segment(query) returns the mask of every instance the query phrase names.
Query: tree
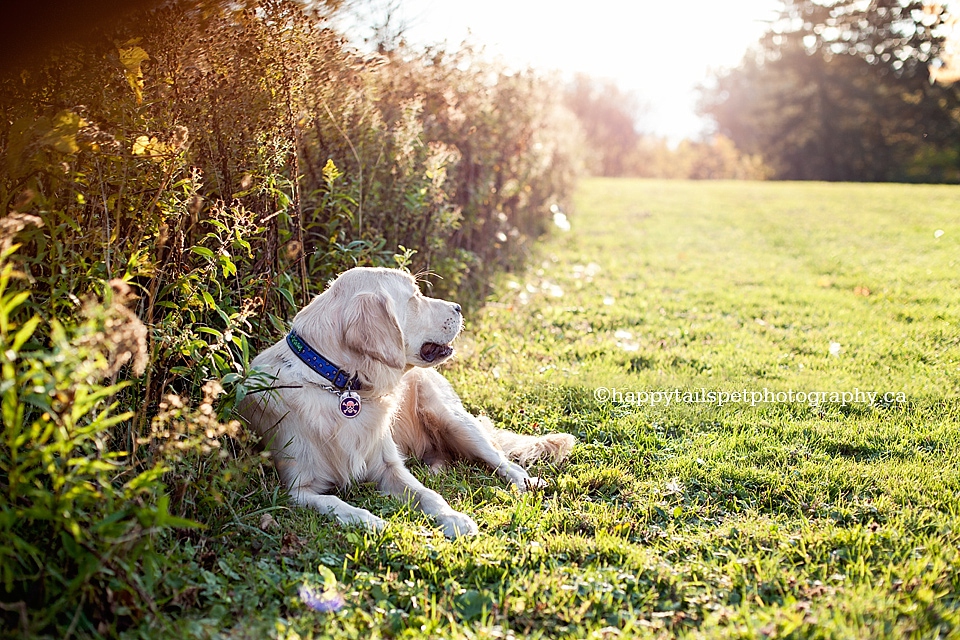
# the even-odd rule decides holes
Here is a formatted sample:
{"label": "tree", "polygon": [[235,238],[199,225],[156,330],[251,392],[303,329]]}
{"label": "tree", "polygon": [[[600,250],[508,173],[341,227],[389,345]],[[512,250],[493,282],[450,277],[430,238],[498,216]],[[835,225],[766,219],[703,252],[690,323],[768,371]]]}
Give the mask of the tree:
{"label": "tree", "polygon": [[[781,16],[738,68],[719,77],[702,95],[701,112],[715,118],[719,132],[731,138],[744,153],[761,154],[774,170],[776,178],[870,181],[911,180],[943,181],[956,175],[955,153],[940,154],[938,163],[935,152],[954,151],[960,130],[951,112],[960,104],[956,90],[930,85],[927,64],[940,51],[939,16],[924,11],[920,2],[901,3],[897,0],[872,0],[868,5],[850,0],[827,5],[813,0],[786,0]],[[922,156],[928,160],[922,167],[916,160]]]}
{"label": "tree", "polygon": [[587,144],[587,168],[596,175],[609,176],[624,175],[628,168],[630,155],[636,147],[640,138],[636,128],[636,122],[642,110],[636,97],[621,90],[614,82],[597,80],[585,75],[578,75],[568,88],[566,95],[567,105],[580,121]]}

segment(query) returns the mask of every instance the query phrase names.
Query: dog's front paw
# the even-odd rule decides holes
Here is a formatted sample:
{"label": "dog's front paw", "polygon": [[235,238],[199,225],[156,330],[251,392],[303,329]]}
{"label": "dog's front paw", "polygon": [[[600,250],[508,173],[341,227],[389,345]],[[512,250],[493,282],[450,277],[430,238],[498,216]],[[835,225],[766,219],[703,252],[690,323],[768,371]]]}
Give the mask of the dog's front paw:
{"label": "dog's front paw", "polygon": [[452,539],[462,536],[469,535],[475,535],[478,531],[478,527],[472,518],[462,513],[451,511],[452,512],[437,515],[436,519],[440,525],[446,537]]}
{"label": "dog's front paw", "polygon": [[372,516],[368,519],[364,520],[363,525],[365,527],[372,532],[377,532],[381,531],[386,528],[388,522],[383,519],[376,516]]}
{"label": "dog's front paw", "polygon": [[387,525],[386,521],[374,515],[365,509],[356,508],[348,514],[339,514],[337,518],[346,524],[361,526],[372,532],[378,532],[384,529]]}
{"label": "dog's front paw", "polygon": [[535,476],[531,476],[528,478],[524,478],[516,487],[522,491],[535,491],[539,489],[546,489],[550,483],[543,479]]}
{"label": "dog's front paw", "polygon": [[509,482],[520,492],[525,492],[542,489],[548,486],[548,482],[542,478],[529,476],[525,470],[517,467],[514,473],[510,474],[508,477]]}
{"label": "dog's front paw", "polygon": [[533,491],[543,489],[548,486],[548,482],[542,478],[527,476],[512,481],[513,484],[519,491],[524,492]]}

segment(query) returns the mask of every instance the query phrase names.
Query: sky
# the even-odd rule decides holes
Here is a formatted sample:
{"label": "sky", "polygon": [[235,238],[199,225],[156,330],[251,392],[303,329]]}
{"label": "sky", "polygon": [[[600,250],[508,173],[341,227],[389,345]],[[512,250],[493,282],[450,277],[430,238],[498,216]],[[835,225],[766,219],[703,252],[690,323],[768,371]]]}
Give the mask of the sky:
{"label": "sky", "polygon": [[776,0],[686,0],[682,2],[663,0],[579,0],[402,0],[399,4],[407,41],[415,45],[438,44],[458,45],[465,39],[484,47],[488,55],[516,68],[531,66],[545,70],[555,70],[569,76],[582,72],[598,78],[612,79],[623,89],[635,93],[647,110],[638,123],[642,131],[663,136],[674,142],[700,135],[708,124],[695,114],[696,86],[705,80],[712,69],[736,67],[749,47],[759,39],[781,3]]}

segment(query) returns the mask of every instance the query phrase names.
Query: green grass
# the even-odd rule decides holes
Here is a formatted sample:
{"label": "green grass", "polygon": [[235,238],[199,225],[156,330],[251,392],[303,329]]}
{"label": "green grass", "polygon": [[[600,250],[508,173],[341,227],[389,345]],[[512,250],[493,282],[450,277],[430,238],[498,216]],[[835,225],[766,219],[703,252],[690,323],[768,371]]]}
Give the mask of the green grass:
{"label": "green grass", "polygon": [[[140,636],[419,637],[943,637],[960,635],[960,431],[960,191],[957,187],[591,180],[581,185],[568,234],[558,231],[542,243],[527,272],[504,275],[487,305],[472,312],[457,362],[444,370],[470,408],[522,432],[568,431],[580,439],[568,463],[536,469],[553,484],[540,494],[514,494],[484,469],[464,464],[436,477],[412,462],[413,472],[480,523],[480,536],[449,542],[420,515],[364,486],[349,490],[346,498],[387,516],[391,525],[379,536],[338,527],[280,496],[270,469],[249,495],[226,497],[236,515],[221,533],[213,529],[176,544],[172,554],[184,563],[183,572],[167,578],[181,593],[158,622],[129,632]],[[767,391],[900,393],[873,405],[799,402],[630,404],[631,392],[758,392]],[[300,584],[322,585],[335,579],[346,605],[336,613],[311,612],[297,596]],[[601,402],[595,394],[597,388],[618,389],[624,402]],[[258,526],[265,512],[278,523],[264,532]]]}

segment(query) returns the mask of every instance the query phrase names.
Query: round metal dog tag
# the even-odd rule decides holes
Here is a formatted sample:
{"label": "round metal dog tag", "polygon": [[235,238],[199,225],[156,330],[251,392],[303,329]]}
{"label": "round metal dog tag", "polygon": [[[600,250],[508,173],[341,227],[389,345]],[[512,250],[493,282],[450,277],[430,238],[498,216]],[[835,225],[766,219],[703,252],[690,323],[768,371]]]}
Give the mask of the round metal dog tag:
{"label": "round metal dog tag", "polygon": [[340,401],[339,408],[342,414],[347,418],[353,418],[360,414],[361,408],[361,400],[358,394],[352,391],[346,391],[340,394]]}

